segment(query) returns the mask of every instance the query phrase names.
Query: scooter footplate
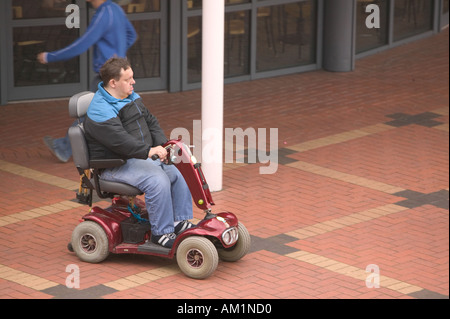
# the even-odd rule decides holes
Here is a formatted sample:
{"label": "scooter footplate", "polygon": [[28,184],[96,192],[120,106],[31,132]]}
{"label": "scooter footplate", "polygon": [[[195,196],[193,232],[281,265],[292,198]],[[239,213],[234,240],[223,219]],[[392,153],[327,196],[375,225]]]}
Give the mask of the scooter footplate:
{"label": "scooter footplate", "polygon": [[149,241],[139,246],[138,247],[138,252],[150,253],[166,255],[170,255],[169,254],[171,250],[172,249],[163,247],[161,245],[155,244]]}

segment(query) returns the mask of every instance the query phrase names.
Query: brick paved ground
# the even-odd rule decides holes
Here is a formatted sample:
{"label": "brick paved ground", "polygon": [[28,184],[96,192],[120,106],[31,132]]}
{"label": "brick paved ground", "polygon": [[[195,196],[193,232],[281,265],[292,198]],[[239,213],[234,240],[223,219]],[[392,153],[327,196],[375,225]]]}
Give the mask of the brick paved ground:
{"label": "brick paved ground", "polygon": [[[0,210],[0,298],[273,298],[449,298],[449,181],[448,177],[449,151],[449,64],[448,45],[449,29],[438,35],[357,61],[355,72],[333,73],[319,71],[229,85],[225,89],[225,127],[236,128],[278,128],[278,166],[275,174],[265,175],[259,174],[262,163],[226,164],[224,170],[224,189],[212,195],[217,203],[215,211],[228,210],[236,213],[252,235],[252,251],[237,263],[221,263],[212,277],[201,281],[189,279],[180,273],[175,261],[150,256],[112,255],[100,264],[85,264],[65,248],[72,231],[88,208],[74,202],[74,191],[78,186],[78,175],[72,163],[61,164],[43,147],[42,136],[61,135],[71,122],[67,115],[67,100],[19,103],[0,107],[0,187],[2,195]],[[174,127],[185,127],[192,133],[192,121],[200,119],[200,90],[170,94],[142,94],[146,104],[159,119],[168,135]],[[79,289],[66,289],[66,267],[71,264],[79,265],[81,284]],[[368,265],[376,265],[380,273],[380,288],[366,287]],[[195,210],[194,217],[201,220],[203,213]],[[95,204],[106,208],[109,202],[101,201]]]}

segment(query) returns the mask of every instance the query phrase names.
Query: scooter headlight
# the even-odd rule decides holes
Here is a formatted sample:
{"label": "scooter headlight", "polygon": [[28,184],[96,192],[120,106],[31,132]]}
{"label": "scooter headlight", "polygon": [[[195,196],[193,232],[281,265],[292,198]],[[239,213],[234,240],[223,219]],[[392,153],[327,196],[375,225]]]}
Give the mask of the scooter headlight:
{"label": "scooter headlight", "polygon": [[236,227],[232,227],[223,232],[222,237],[223,242],[227,245],[231,245],[235,243],[238,239],[238,231]]}

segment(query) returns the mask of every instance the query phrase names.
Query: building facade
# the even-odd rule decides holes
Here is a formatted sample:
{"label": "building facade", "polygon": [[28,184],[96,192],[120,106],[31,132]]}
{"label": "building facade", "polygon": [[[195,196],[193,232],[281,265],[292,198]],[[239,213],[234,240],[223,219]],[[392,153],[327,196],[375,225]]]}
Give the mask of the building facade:
{"label": "building facade", "polygon": [[[224,61],[225,83],[244,81],[321,69],[332,71],[350,71],[354,69],[354,61],[359,58],[437,33],[448,24],[449,0],[226,0],[225,17],[225,53]],[[94,76],[91,65],[91,51],[71,60],[43,65],[37,62],[36,57],[39,52],[56,50],[69,44],[85,32],[94,11],[84,0],[1,0],[0,8],[0,106],[12,101],[48,98],[67,97],[89,88],[90,79]],[[201,88],[202,46],[202,0],[113,0],[123,7],[138,34],[138,39],[128,52],[137,82],[136,91],[165,91],[174,92]]]}

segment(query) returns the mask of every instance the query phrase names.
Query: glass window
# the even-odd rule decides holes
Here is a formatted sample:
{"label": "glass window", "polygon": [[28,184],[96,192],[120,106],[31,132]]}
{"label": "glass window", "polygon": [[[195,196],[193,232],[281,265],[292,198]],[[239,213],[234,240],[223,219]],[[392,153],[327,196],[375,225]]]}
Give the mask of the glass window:
{"label": "glass window", "polygon": [[[388,44],[388,21],[389,17],[388,2],[387,0],[357,0],[356,25],[356,53],[360,53],[372,49]],[[366,12],[366,7],[371,4],[376,4],[379,9],[379,28],[373,27],[368,27],[366,23],[369,18],[369,22],[374,22],[371,18],[372,11]]]}
{"label": "glass window", "polygon": [[[252,75],[251,72],[262,72],[302,66],[316,63],[317,0],[306,0],[294,2],[290,1],[284,4],[265,6],[256,6],[252,0],[226,0],[224,46],[224,72],[226,78]],[[201,82],[201,54],[202,41],[201,28],[202,18],[200,13],[188,13],[186,30],[187,38],[187,84]],[[201,8],[201,0],[186,0],[188,9]],[[251,29],[251,21],[252,13],[256,15],[256,29]],[[250,44],[256,44],[254,51],[255,56],[251,56]],[[255,65],[256,69],[251,71]]]}
{"label": "glass window", "polygon": [[189,10],[197,9],[201,9],[202,7],[202,0],[187,0],[187,6]]}
{"label": "glass window", "polygon": [[113,1],[120,5],[127,14],[139,13],[148,12],[159,12],[160,10],[160,0],[115,0]]}
{"label": "glass window", "polygon": [[[26,20],[26,23],[21,22],[22,26],[14,26],[12,29],[13,51],[13,65],[14,87],[21,87],[41,85],[72,83],[80,83],[80,58],[78,57],[65,61],[46,64],[40,64],[37,60],[38,53],[43,52],[48,52],[60,49],[68,45],[77,39],[80,35],[80,28],[68,28],[64,23],[64,19],[67,15],[66,11],[66,7],[71,4],[76,4],[76,0],[41,0],[37,1],[19,0],[12,0],[12,14],[13,20]],[[63,21],[61,24],[54,24],[58,20]]]}
{"label": "glass window", "polygon": [[160,44],[160,19],[155,19],[151,20],[147,20],[131,21],[138,35],[138,39],[128,51],[127,56],[133,66],[134,76],[136,78],[145,78],[160,77]]}
{"label": "glass window", "polygon": [[395,1],[394,16],[394,41],[396,41],[421,33],[432,29],[433,1],[417,0],[404,0],[402,1]]}
{"label": "glass window", "polygon": [[188,75],[188,82],[191,83],[200,82],[201,80],[202,49],[202,32],[201,28],[202,22],[202,17],[200,16],[188,17],[187,42],[187,53]]}
{"label": "glass window", "polygon": [[65,17],[67,15],[65,11],[67,6],[70,4],[75,4],[75,0],[41,0],[37,1],[21,0],[12,0],[12,15],[13,19],[29,19],[42,18]]}
{"label": "glass window", "polygon": [[316,1],[303,1],[296,3],[266,7],[259,7],[257,13],[257,71],[266,71],[315,63],[316,49]]}
{"label": "glass window", "polygon": [[252,1],[250,0],[225,0],[225,4],[228,5],[233,5],[245,3],[249,3]]}
{"label": "glass window", "polygon": [[51,51],[59,49],[68,45],[77,39],[79,35],[77,28],[69,29],[64,25],[61,26],[45,26],[17,27],[13,29],[14,82],[16,87],[23,86],[68,83],[76,83],[80,81],[79,70],[79,58],[71,59],[67,61],[51,63],[43,65],[38,62],[36,57],[39,52]]}
{"label": "glass window", "polygon": [[[202,7],[202,0],[187,0],[187,5],[188,9],[201,9]],[[252,1],[250,0],[225,0],[225,5],[235,5],[240,4],[249,3]]]}
{"label": "glass window", "polygon": [[224,56],[225,68],[224,72],[226,77],[236,76],[240,75],[249,74],[249,54],[250,34],[249,21],[250,11],[238,11],[234,12],[226,13],[225,22],[225,52]]}

